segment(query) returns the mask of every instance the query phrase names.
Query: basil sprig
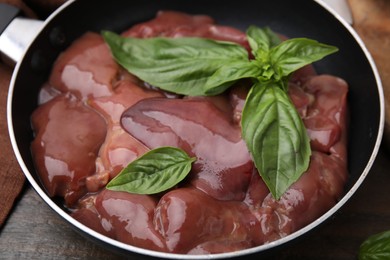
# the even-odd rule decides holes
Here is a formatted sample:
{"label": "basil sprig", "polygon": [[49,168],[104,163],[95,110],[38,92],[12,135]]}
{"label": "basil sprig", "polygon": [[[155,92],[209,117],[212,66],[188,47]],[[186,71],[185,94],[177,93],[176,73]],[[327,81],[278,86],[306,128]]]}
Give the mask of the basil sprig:
{"label": "basil sprig", "polygon": [[250,26],[247,31],[247,37],[254,59],[250,59],[246,49],[238,44],[201,38],[163,38],[159,37],[146,39],[124,38],[112,32],[106,31],[102,33],[105,40],[108,44],[116,61],[130,72],[146,82],[167,91],[190,96],[220,94],[240,79],[251,78],[254,83],[247,97],[241,118],[242,134],[259,172],[275,199],[279,199],[283,194],[308,168],[311,153],[308,136],[302,121],[287,94],[289,76],[298,69],[337,51],[336,47],[320,43],[314,40],[303,38],[298,38],[281,41],[279,37],[268,28],[261,29],[255,26]]}
{"label": "basil sprig", "polygon": [[132,162],[125,168],[114,178],[106,185],[107,189],[118,191],[122,191],[139,194],[155,194],[164,191],[173,187],[185,178],[191,169],[191,165],[196,159],[188,156],[185,152],[178,148],[170,147],[160,147],[146,153]]}
{"label": "basil sprig", "polygon": [[361,245],[359,251],[358,259],[361,260],[373,260],[390,259],[390,229],[389,231],[385,231],[374,235],[372,235],[365,240]]}

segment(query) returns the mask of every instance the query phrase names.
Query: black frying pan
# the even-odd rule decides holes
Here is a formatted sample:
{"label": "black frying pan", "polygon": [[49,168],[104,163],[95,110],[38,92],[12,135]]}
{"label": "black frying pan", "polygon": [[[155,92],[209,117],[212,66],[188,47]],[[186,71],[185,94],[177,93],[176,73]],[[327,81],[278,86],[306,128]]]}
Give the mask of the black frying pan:
{"label": "black frying pan", "polygon": [[[46,203],[72,225],[75,229],[105,245],[123,252],[137,254],[137,260],[142,256],[154,256],[166,258],[189,259],[196,257],[153,252],[123,244],[103,236],[85,227],[70,217],[58,202],[47,196],[37,177],[30,154],[30,143],[33,137],[30,125],[30,115],[37,105],[38,90],[48,77],[52,64],[58,55],[75,39],[88,30],[99,32],[103,30],[121,31],[136,23],[153,18],[158,10],[165,9],[182,11],[193,14],[206,14],[212,16],[220,24],[232,26],[244,30],[250,25],[269,26],[273,30],[291,37],[306,37],[339,47],[340,51],[315,64],[318,73],[329,73],[345,79],[350,85],[348,100],[350,105],[349,162],[350,179],[347,184],[345,195],[342,200],[315,222],[292,234],[273,243],[238,252],[217,255],[213,258],[246,256],[253,254],[263,254],[300,236],[317,226],[338,210],[353,194],[367,175],[378,151],[382,136],[384,120],[384,106],[382,89],[378,74],[372,61],[361,41],[346,22],[342,22],[318,2],[311,0],[274,0],[270,1],[236,0],[219,1],[215,0],[131,0],[97,1],[79,0],[69,2],[53,14],[45,23],[44,27],[28,49],[22,61],[18,62],[11,83],[8,102],[8,123],[11,140],[18,160],[28,180]],[[207,258],[211,256],[200,256],[200,258]]]}

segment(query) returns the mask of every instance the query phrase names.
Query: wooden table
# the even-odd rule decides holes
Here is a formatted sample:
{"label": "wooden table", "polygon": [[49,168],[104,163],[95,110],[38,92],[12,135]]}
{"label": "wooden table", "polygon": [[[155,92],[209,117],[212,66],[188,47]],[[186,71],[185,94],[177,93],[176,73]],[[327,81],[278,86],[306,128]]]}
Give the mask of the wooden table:
{"label": "wooden table", "polygon": [[[382,148],[371,171],[362,185],[352,198],[338,213],[325,223],[302,238],[265,258],[268,259],[356,259],[359,247],[363,240],[372,234],[386,230],[390,230],[390,194],[389,190],[390,180],[390,156]],[[74,230],[42,201],[33,189],[27,184],[21,197],[8,220],[0,232],[0,259],[124,259],[126,258],[109,251],[86,239]],[[133,257],[128,259],[141,259]]]}

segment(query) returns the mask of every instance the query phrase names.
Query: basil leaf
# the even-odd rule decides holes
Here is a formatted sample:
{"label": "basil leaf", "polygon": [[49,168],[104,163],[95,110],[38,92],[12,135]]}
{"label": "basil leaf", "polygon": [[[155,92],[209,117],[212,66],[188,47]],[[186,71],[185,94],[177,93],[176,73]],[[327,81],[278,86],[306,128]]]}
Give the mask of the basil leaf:
{"label": "basil leaf", "polygon": [[[161,89],[179,94],[194,96],[204,95],[207,90],[204,86],[209,77],[213,75],[217,70],[226,64],[230,64],[239,61],[248,61],[248,54],[245,48],[237,44],[229,42],[215,41],[202,38],[151,38],[147,39],[129,38],[125,38],[111,32],[106,31],[102,33],[105,40],[109,46],[116,61],[130,72],[138,77],[142,80]],[[219,93],[219,91],[210,91],[213,93]],[[220,87],[211,85],[211,88]]]}
{"label": "basil leaf", "polygon": [[271,65],[274,67],[280,78],[290,75],[293,72],[306,65],[310,64],[323,58],[326,56],[335,52],[339,49],[336,47],[320,43],[314,40],[309,39],[305,38],[293,38],[295,39],[290,39],[283,42],[271,49],[269,54],[270,60]]}
{"label": "basil leaf", "polygon": [[247,34],[248,41],[251,48],[254,56],[257,57],[260,50],[264,52],[267,52],[272,48],[276,46],[281,43],[281,41],[280,37],[269,28],[268,27],[262,28],[264,29],[254,26],[250,26],[247,30],[246,34]]}
{"label": "basil leaf", "polygon": [[114,178],[106,185],[107,189],[132,193],[143,194],[153,194],[161,192],[173,187],[185,178],[191,169],[191,164],[197,159],[193,158],[190,158],[185,152],[178,148],[170,147],[161,147],[150,151],[132,162],[125,168]]}
{"label": "basil leaf", "polygon": [[274,82],[269,82],[269,84],[257,83],[252,87],[247,97],[243,111],[241,120],[243,137],[253,158],[255,164],[259,172],[274,198],[279,199],[283,194],[301,175],[308,168],[311,152],[309,141],[305,127],[300,117],[285,91]]}
{"label": "basil leaf", "polygon": [[358,255],[359,260],[373,260],[390,259],[390,231],[386,231],[371,236],[362,243],[359,250],[359,257]]}
{"label": "basil leaf", "polygon": [[255,61],[243,60],[242,61],[238,61],[225,64],[220,67],[207,81],[205,85],[204,92],[207,95],[215,95],[219,94],[223,92],[238,80],[245,78],[254,78],[258,76],[260,72],[260,69]]}

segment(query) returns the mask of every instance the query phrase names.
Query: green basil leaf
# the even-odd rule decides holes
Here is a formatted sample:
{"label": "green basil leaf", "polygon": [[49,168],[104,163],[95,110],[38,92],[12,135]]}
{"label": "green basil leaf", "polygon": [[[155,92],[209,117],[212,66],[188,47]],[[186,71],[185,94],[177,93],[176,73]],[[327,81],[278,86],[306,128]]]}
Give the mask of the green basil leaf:
{"label": "green basil leaf", "polygon": [[146,39],[130,38],[125,38],[111,32],[106,31],[102,33],[105,40],[109,46],[116,61],[130,72],[138,77],[142,80],[161,89],[179,94],[194,96],[205,95],[205,84],[209,77],[213,75],[217,70],[226,64],[230,64],[239,61],[248,61],[248,54],[245,48],[237,44],[201,38],[150,38]]}
{"label": "green basil leaf", "polygon": [[375,260],[390,259],[390,231],[386,231],[371,236],[364,241],[361,245],[359,251],[359,257],[358,255],[359,260]]}
{"label": "green basil leaf", "polygon": [[269,55],[271,64],[278,73],[280,78],[287,76],[298,69],[321,59],[328,55],[338,51],[338,48],[333,46],[328,45],[317,42],[317,41],[305,38],[295,38],[284,41],[277,46],[271,49]]}
{"label": "green basil leaf", "polygon": [[301,175],[308,168],[311,152],[309,141],[304,124],[294,106],[291,102],[287,94],[275,82],[269,82],[269,84],[257,83],[253,86],[248,95],[246,101],[242,114],[242,134],[259,172],[274,198],[279,199],[283,194]]}
{"label": "green basil leaf", "polygon": [[197,159],[193,158],[190,158],[185,152],[178,148],[170,147],[161,147],[148,152],[131,163],[106,185],[106,188],[112,190],[140,194],[153,194],[161,192],[173,187],[185,178],[191,169],[191,164]]}
{"label": "green basil leaf", "polygon": [[241,61],[237,61],[225,64],[220,67],[207,81],[205,85],[204,93],[207,95],[215,95],[219,94],[223,92],[238,80],[245,78],[254,78],[258,76],[260,72],[260,69],[255,61],[243,60]]}
{"label": "green basil leaf", "polygon": [[246,34],[247,34],[248,41],[252,51],[253,55],[258,58],[258,54],[259,50],[266,52],[267,52],[272,48],[276,46],[281,43],[281,41],[280,37],[269,28],[268,27],[262,28],[261,28],[254,26],[250,26],[247,30]]}

